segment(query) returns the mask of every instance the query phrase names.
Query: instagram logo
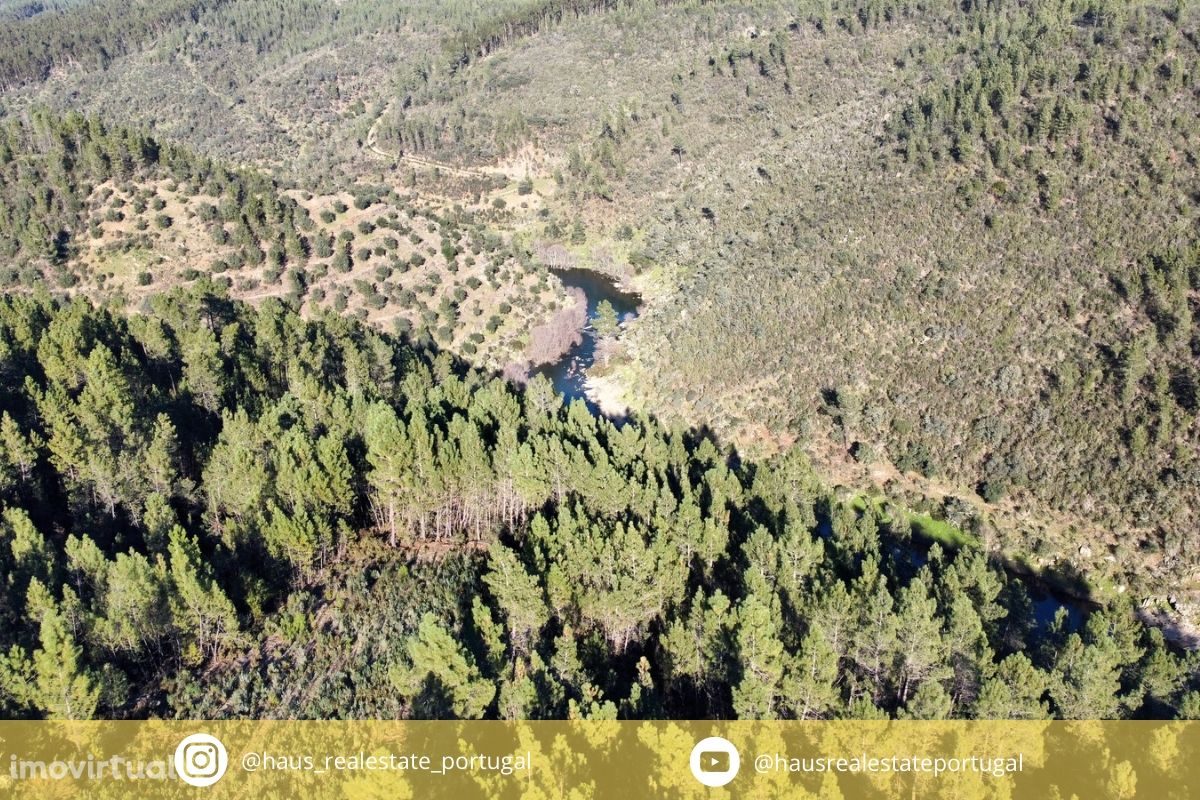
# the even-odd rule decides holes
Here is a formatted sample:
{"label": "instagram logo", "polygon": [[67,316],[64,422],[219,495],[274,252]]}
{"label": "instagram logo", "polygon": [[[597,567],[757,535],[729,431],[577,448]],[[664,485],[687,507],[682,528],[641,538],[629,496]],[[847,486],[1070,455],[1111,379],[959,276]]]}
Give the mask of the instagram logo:
{"label": "instagram logo", "polygon": [[176,773],[184,783],[196,787],[204,787],[214,785],[225,774],[228,764],[228,755],[223,743],[213,736],[201,733],[186,736],[176,748],[173,760]]}

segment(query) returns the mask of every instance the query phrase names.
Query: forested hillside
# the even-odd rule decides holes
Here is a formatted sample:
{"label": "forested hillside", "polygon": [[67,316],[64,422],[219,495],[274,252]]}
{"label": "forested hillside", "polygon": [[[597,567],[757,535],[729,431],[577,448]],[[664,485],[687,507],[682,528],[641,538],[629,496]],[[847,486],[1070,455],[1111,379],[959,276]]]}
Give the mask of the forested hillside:
{"label": "forested hillside", "polygon": [[[977,505],[983,518],[1008,519],[1005,547],[1046,563],[1069,559],[1104,583],[1195,588],[1194,509],[1200,499],[1196,336],[1198,152],[1197,13],[1185,5],[1040,3],[945,11],[949,42],[897,48],[902,33],[928,29],[929,14],[883,13],[807,21],[780,46],[750,45],[766,69],[735,60],[712,68],[747,91],[746,113],[776,113],[764,122],[782,133],[752,150],[754,159],[702,184],[691,204],[673,204],[684,224],[659,226],[676,267],[674,290],[636,329],[631,377],[639,395],[747,437],[759,422],[826,452],[834,470],[847,453],[885,482],[916,473]],[[849,69],[884,52],[914,78],[876,100],[882,112],[869,111],[867,91],[848,101],[840,86],[786,123],[776,112],[812,92],[801,87],[832,39]],[[807,133],[813,113],[825,113],[840,153]],[[685,107],[709,94],[685,81],[679,91]],[[682,157],[705,152],[683,138]]]}
{"label": "forested hillside", "polygon": [[[770,0],[238,1],[0,1],[0,576],[0,712],[7,716],[982,717],[1200,716],[1198,656],[1166,647],[1153,619],[1184,644],[1200,642],[1200,428],[1200,8],[1187,0]],[[638,308],[637,319],[595,318],[596,363],[574,364],[619,422],[561,402],[544,379],[508,384],[582,337],[587,305],[552,270],[580,268],[607,274]]]}
{"label": "forested hillside", "polygon": [[1036,625],[1027,588],[998,570],[973,544],[953,550],[913,538],[909,516],[899,507],[858,511],[823,488],[798,450],[769,462],[745,462],[706,435],[633,420],[619,427],[576,404],[564,408],[540,380],[521,391],[332,314],[308,322],[273,300],[256,310],[205,289],[156,297],[147,315],[122,316],[82,301],[11,295],[0,301],[0,496],[3,500],[0,707],[5,716],[438,716],[481,717],[644,716],[794,718],[902,716],[1079,717],[1200,713],[1192,660],[1174,654],[1124,606]]}
{"label": "forested hillside", "polygon": [[118,0],[88,3],[58,3],[44,8],[32,3],[15,9],[17,20],[6,23],[0,30],[0,84],[9,86],[44,79],[56,68],[77,64],[89,69],[105,69],[114,58],[136,50],[155,35],[218,5],[221,0],[157,0],[136,4],[136,10],[129,14],[129,4]]}
{"label": "forested hillside", "polygon": [[[1101,596],[1130,587],[1141,596],[1195,610],[1198,567],[1191,545],[1200,495],[1200,438],[1197,433],[1198,141],[1198,10],[1189,3],[1040,1],[1026,4],[852,2],[619,8],[521,41],[413,94],[411,104],[380,125],[402,146],[470,162],[501,158],[535,141],[546,153],[540,167],[559,182],[542,234],[569,243],[574,261],[632,275],[650,303],[602,372],[626,404],[685,422],[701,422],[759,452],[803,443],[826,475],[859,487],[880,486],[990,531],[991,542],[1036,568],[1059,564],[1083,571]],[[558,109],[512,121],[510,110]]]}
{"label": "forested hillside", "polygon": [[360,184],[327,196],[287,189],[255,171],[231,168],[176,145],[164,144],[136,129],[106,126],[99,118],[34,109],[26,118],[11,119],[0,135],[0,198],[0,252],[8,261],[0,270],[0,285],[12,289],[45,283],[100,299],[115,298],[133,305],[168,288],[207,275],[241,298],[279,297],[307,309],[332,308],[417,340],[451,345],[474,361],[500,370],[536,344],[531,328],[567,308],[573,302],[496,223],[505,213],[493,205],[472,209],[436,207],[389,187]]}
{"label": "forested hillside", "polygon": [[8,46],[0,60],[0,84],[10,84],[6,103],[22,108],[31,102],[64,112],[85,109],[112,121],[143,126],[211,155],[252,164],[317,191],[390,165],[359,152],[372,122],[390,106],[401,106],[405,95],[434,75],[446,76],[476,52],[538,29],[544,21],[569,19],[590,9],[602,10],[608,3],[502,0],[482,4],[427,0],[242,0],[238,2],[161,0],[134,4],[82,1],[57,11],[40,13],[0,32]]}

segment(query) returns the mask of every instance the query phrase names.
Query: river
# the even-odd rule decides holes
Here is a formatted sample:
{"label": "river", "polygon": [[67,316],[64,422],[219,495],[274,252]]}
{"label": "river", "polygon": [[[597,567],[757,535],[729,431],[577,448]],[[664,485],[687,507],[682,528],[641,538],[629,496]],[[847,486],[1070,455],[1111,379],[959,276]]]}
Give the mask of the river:
{"label": "river", "polygon": [[593,364],[596,348],[596,337],[590,322],[595,319],[600,302],[608,299],[622,322],[635,318],[641,303],[640,295],[620,290],[613,280],[597,271],[575,268],[552,271],[568,289],[580,289],[586,297],[588,323],[579,342],[574,345],[557,361],[537,367],[532,373],[543,375],[550,379],[555,389],[568,403],[576,399],[584,400],[592,412],[598,414],[599,410],[586,394],[586,372]]}

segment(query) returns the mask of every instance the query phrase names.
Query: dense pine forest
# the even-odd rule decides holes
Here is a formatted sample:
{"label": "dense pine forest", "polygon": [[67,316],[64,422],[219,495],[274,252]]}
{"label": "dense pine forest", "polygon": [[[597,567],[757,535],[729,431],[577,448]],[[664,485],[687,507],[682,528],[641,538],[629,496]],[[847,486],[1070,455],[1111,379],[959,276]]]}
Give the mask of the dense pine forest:
{"label": "dense pine forest", "polygon": [[[1187,0],[742,0],[505,0],[501,2],[334,0],[0,0],[0,715],[7,717],[958,718],[1200,718],[1200,568],[1195,536],[1200,495],[1200,8]],[[589,401],[565,402],[535,370],[587,336],[596,336],[596,363],[579,364]],[[563,270],[592,270],[638,301],[634,320],[564,290]]]}
{"label": "dense pine forest", "polygon": [[1038,625],[1025,583],[1007,577],[976,545],[947,548],[921,540],[900,508],[858,510],[823,487],[799,451],[763,463],[743,460],[705,434],[633,419],[619,426],[589,413],[580,401],[564,407],[541,380],[522,390],[332,314],[307,321],[276,300],[254,309],[204,288],[157,297],[145,315],[125,316],[83,301],[9,295],[0,302],[4,379],[0,393],[4,653],[0,681],[4,716],[270,716],[855,718],[980,716],[1010,718],[1200,714],[1193,662],[1170,651],[1122,605],[1071,622],[1065,612]]}

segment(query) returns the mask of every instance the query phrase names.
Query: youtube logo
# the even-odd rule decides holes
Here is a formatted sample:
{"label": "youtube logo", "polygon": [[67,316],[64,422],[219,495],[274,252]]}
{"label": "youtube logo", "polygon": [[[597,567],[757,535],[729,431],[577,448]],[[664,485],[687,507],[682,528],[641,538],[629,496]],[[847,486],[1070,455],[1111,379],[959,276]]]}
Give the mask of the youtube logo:
{"label": "youtube logo", "polygon": [[690,758],[690,767],[694,776],[701,784],[711,787],[719,787],[728,784],[736,775],[740,766],[740,756],[735,746],[729,741],[721,737],[709,737],[700,741],[693,747]]}

